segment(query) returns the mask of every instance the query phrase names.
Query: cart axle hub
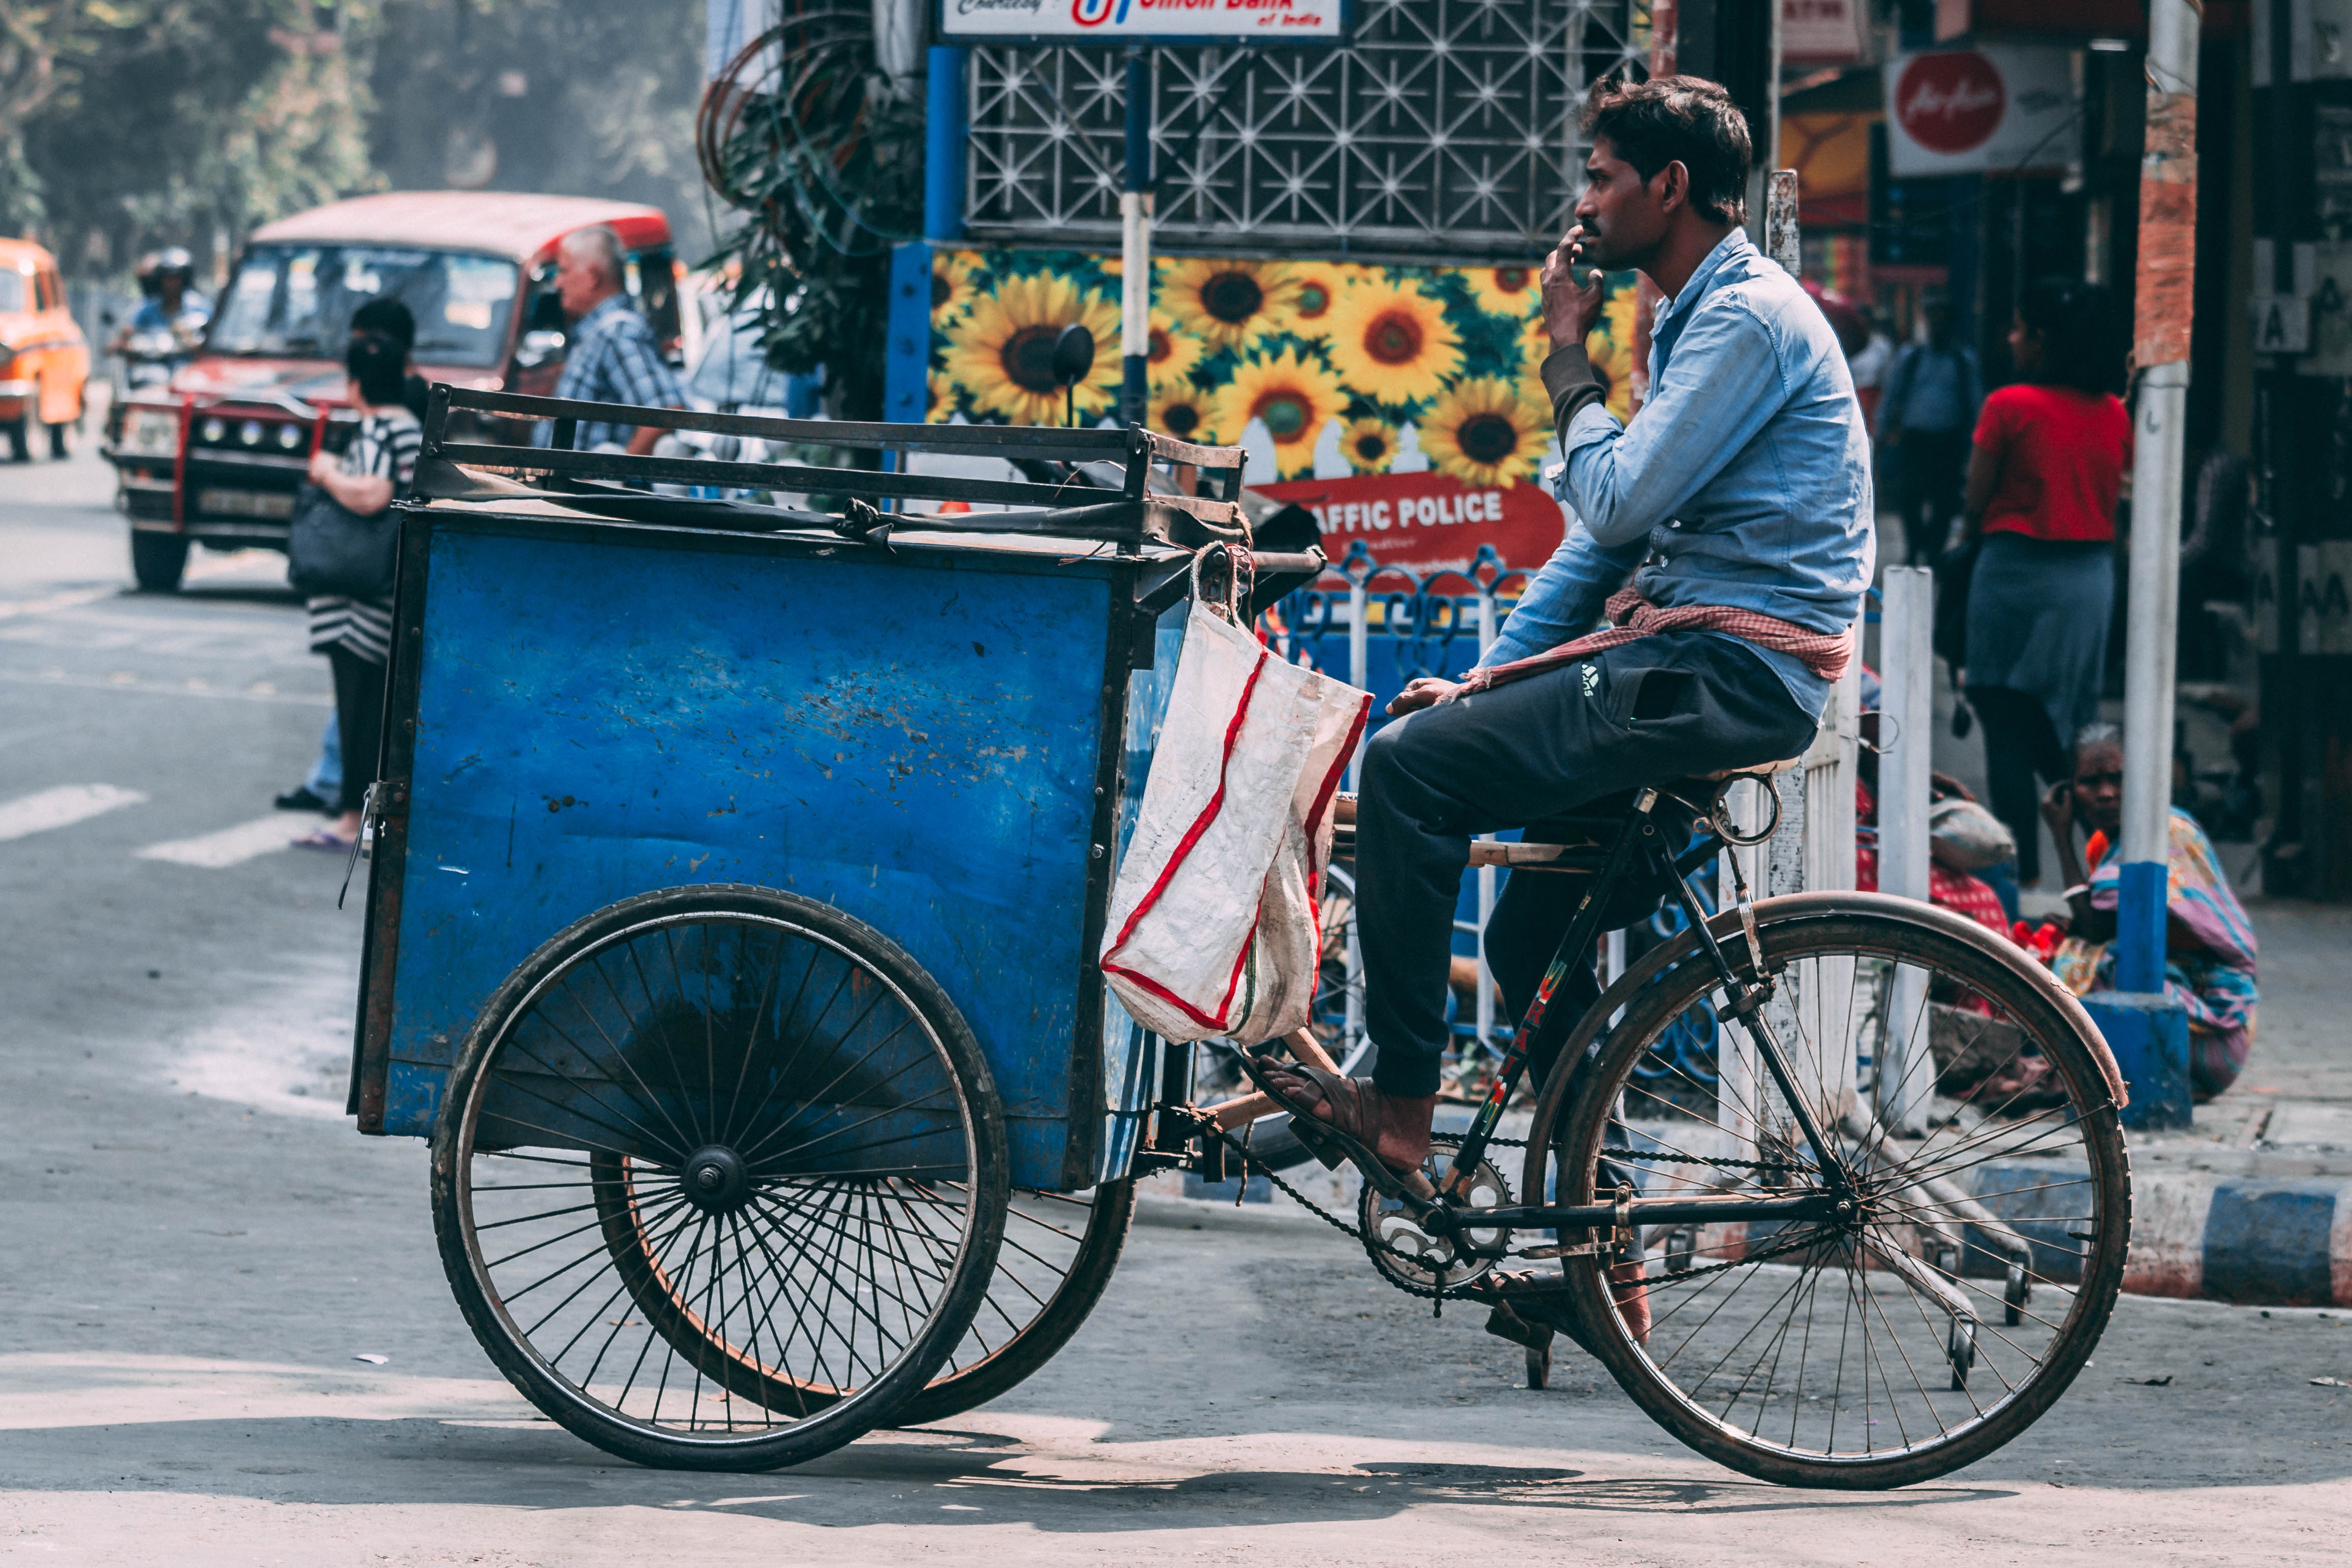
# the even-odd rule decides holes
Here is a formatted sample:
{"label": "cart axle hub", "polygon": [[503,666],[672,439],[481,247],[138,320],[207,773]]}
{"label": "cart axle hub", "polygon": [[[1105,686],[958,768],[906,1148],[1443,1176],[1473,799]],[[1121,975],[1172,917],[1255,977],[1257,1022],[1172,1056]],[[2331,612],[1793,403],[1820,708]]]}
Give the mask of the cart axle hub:
{"label": "cart axle hub", "polygon": [[689,1155],[681,1172],[681,1185],[688,1200],[708,1214],[727,1214],[742,1207],[751,1195],[751,1176],[739,1154],[728,1146],[713,1144]]}

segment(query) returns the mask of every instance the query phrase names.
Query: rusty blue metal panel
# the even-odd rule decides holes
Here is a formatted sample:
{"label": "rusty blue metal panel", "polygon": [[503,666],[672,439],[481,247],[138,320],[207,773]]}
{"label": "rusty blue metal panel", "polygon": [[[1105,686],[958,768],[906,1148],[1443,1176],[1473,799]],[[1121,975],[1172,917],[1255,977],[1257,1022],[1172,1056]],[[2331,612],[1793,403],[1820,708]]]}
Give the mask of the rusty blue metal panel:
{"label": "rusty blue metal panel", "polygon": [[[1156,1037],[1147,1034],[1106,987],[1103,992],[1102,1082],[1105,1091],[1106,1133],[1093,1175],[1106,1180],[1127,1173],[1157,1085]],[[1180,663],[1190,603],[1187,599],[1162,612],[1153,629],[1154,655],[1151,668],[1133,672],[1129,684],[1114,865],[1123,861],[1139,820],[1141,797]]]}
{"label": "rusty blue metal panel", "polygon": [[[656,529],[471,522],[437,525],[431,538],[383,1130],[428,1134],[448,1067],[483,1001],[529,953],[570,922],[627,895],[687,883],[748,882],[816,896],[866,920],[908,950],[957,1001],[987,1055],[1008,1114],[1016,1184],[1066,1186],[1071,1115],[1134,1109],[1133,1031],[1081,1028],[1081,1005],[1095,1008],[1088,936],[1089,849],[1104,769],[1107,649],[1125,588],[1110,564],[908,548],[890,555],[751,538],[663,540]],[[1086,1128],[1076,1145],[1088,1166],[1105,1165],[1116,1140]]]}

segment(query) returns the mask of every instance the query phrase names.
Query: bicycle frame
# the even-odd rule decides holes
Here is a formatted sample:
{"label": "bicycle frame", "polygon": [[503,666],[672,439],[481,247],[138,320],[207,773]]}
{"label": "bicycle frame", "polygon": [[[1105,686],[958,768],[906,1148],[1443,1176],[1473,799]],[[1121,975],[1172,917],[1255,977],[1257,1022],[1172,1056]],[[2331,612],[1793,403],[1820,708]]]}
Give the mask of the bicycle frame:
{"label": "bicycle frame", "polygon": [[[1666,849],[1654,814],[1663,791],[1643,787],[1610,841],[1469,1130],[1456,1150],[1433,1200],[1402,1193],[1420,1227],[1433,1234],[1500,1228],[1571,1230],[1608,1229],[1622,1239],[1644,1225],[1761,1220],[1832,1220],[1854,1209],[1851,1180],[1833,1144],[1797,1088],[1787,1057],[1763,1012],[1775,984],[1764,971],[1761,952],[1748,952],[1745,980],[1715,937],[1681,865]],[[1610,897],[1637,858],[1643,870],[1666,877],[1728,1002],[1718,1010],[1745,1028],[1759,1060],[1788,1103],[1825,1184],[1815,1190],[1765,1197],[1639,1198],[1623,1184],[1612,1202],[1585,1205],[1531,1205],[1473,1210],[1447,1205],[1444,1198],[1464,1195],[1495,1134],[1504,1109],[1543,1040],[1556,1047],[1575,1020],[1555,1013],[1551,1005],[1559,987],[1579,967],[1591,965]],[[1744,884],[1738,894],[1743,909],[1748,903]]]}

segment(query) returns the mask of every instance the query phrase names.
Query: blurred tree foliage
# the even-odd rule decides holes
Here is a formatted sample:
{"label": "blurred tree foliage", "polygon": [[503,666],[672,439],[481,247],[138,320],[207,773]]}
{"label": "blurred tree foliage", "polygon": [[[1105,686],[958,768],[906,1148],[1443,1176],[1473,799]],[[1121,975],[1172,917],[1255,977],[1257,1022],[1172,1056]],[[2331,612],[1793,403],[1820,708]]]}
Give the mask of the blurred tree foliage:
{"label": "blurred tree foliage", "polygon": [[56,0],[34,6],[9,1],[0,17],[0,233],[37,233],[77,272],[110,270],[127,262],[132,250],[169,241],[187,244],[202,256],[218,235],[233,240],[257,223],[379,183],[368,154],[369,71],[379,6],[355,0],[328,6],[307,0]]}
{"label": "blurred tree foliage", "polygon": [[652,204],[667,210],[685,256],[698,262],[709,250],[709,199],[694,162],[693,123],[702,88],[703,5],[696,3],[647,5],[641,0],[381,0],[384,17],[375,48],[376,113],[371,132],[375,163],[398,189],[481,188],[598,196]]}
{"label": "blurred tree foliage", "polygon": [[76,273],[118,273],[138,253],[167,242],[189,246],[204,268],[216,235],[234,247],[257,224],[341,196],[375,189],[489,188],[603,195],[651,202],[669,211],[688,255],[698,258],[709,243],[709,202],[693,162],[692,121],[701,86],[699,3],[651,7],[628,0],[0,0],[0,234],[36,234]]}

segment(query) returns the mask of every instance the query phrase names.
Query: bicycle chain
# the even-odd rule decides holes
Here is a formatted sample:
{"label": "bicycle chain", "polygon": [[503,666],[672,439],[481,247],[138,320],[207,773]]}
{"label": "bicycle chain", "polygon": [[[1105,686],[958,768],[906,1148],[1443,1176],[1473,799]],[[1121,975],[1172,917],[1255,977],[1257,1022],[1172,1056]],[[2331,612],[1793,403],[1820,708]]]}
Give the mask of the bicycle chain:
{"label": "bicycle chain", "polygon": [[[1270,1184],[1323,1222],[1370,1249],[1377,1249],[1415,1266],[1426,1267],[1426,1261],[1361,1231],[1320,1207],[1249,1154],[1246,1146],[1203,1113],[1189,1106],[1179,1110],[1202,1134],[1215,1136],[1240,1156],[1244,1186],[1254,1164]],[[1717,1273],[1817,1244],[1822,1239],[1810,1235],[1748,1253],[1738,1260],[1646,1276],[1641,1283],[1662,1285]],[[1495,1304],[1495,1300],[1471,1289],[1418,1288],[1384,1273],[1383,1280],[1404,1293],[1437,1302],[1465,1300]],[[1788,1168],[1765,1162],[1714,1161],[1696,1156],[1658,1154],[1630,1156],[1739,1166],[1745,1168]],[[1523,1148],[1527,1141],[1493,1138],[1488,1142]],[[1511,1260],[1489,1260],[1496,1264]]]}

